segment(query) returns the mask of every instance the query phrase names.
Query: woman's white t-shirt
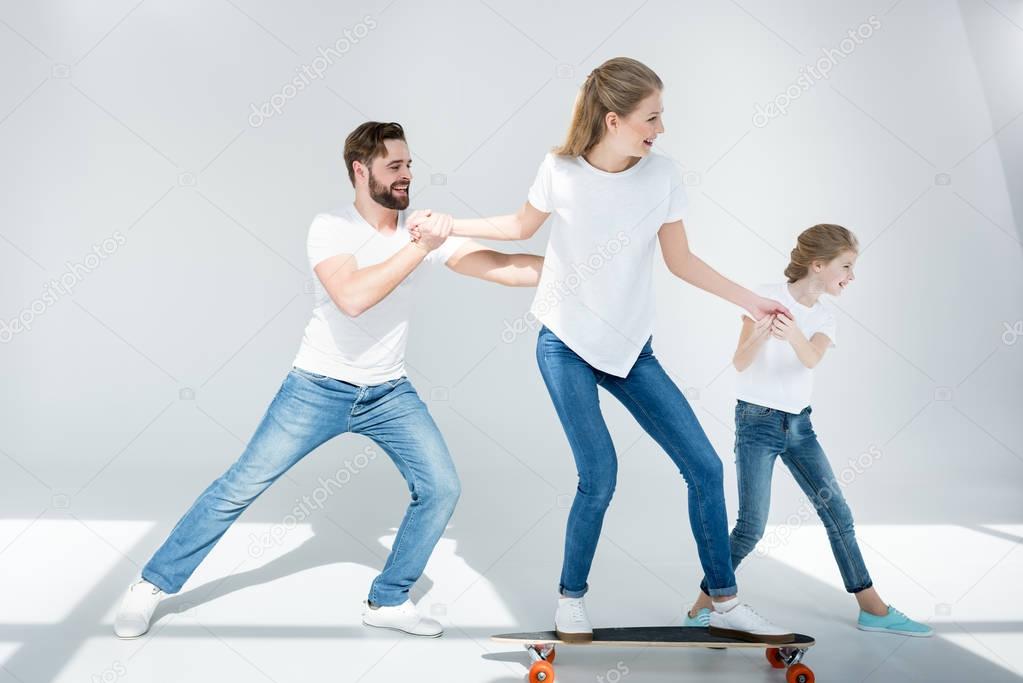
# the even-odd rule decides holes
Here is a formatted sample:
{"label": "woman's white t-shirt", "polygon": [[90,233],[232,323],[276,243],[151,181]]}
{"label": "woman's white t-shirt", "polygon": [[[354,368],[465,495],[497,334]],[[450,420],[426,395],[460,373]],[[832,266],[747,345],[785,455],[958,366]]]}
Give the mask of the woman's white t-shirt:
{"label": "woman's white t-shirt", "polygon": [[527,197],[530,204],[541,211],[550,213],[551,232],[545,255],[544,267],[530,313],[555,333],[567,346],[596,369],[621,377],[627,376],[653,329],[654,307],[652,284],[652,266],[658,232],[663,224],[684,219],[688,201],[679,170],[671,159],[652,152],[624,171],[615,174],[597,169],[581,157],[558,156],[552,153],[545,157]]}
{"label": "woman's white t-shirt", "polygon": [[[373,385],[396,379],[405,374],[405,354],[408,332],[408,323],[415,297],[413,282],[419,272],[417,268],[382,300],[356,318],[349,317],[337,307],[314,272],[314,309],[293,364],[300,368],[357,385]],[[390,235],[382,235],[364,219],[352,203],[334,212],[317,214],[310,227],[307,240],[308,261],[311,269],[325,259],[344,253],[353,255],[359,268],[375,265],[387,260],[410,242],[410,235],[405,225],[405,212],[398,212],[397,231]],[[426,264],[444,264],[467,239],[462,237],[450,237],[423,259]]]}
{"label": "woman's white t-shirt", "polygon": [[[789,342],[769,336],[758,349],[750,366],[736,376],[736,397],[747,402],[798,415],[810,403],[813,384],[812,370],[803,365]],[[811,307],[807,307],[794,300],[786,283],[759,286],[755,291],[760,295],[783,303],[794,314],[796,325],[808,340],[818,333],[825,335],[834,347],[836,340],[836,320],[832,311],[819,300]]]}

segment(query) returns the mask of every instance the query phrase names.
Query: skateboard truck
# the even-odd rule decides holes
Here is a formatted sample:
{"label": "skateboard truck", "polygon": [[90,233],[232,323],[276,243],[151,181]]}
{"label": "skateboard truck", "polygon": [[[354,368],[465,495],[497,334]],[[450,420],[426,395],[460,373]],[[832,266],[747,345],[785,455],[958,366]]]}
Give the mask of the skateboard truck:
{"label": "skateboard truck", "polygon": [[525,647],[533,663],[530,668],[529,675],[529,679],[530,683],[553,683],[554,679],[554,673],[552,665],[556,655],[555,645],[551,643],[543,643],[541,644],[527,644]]}

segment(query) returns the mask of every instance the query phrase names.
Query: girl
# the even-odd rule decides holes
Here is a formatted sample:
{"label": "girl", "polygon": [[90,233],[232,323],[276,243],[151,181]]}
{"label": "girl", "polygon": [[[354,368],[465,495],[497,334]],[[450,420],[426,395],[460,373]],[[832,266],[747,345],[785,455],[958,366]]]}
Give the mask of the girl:
{"label": "girl", "polygon": [[[773,314],[756,321],[745,316],[733,363],[738,371],[735,450],[740,502],[737,523],[729,538],[733,569],[751,552],[764,534],[769,510],[771,477],[776,457],[780,457],[814,505],[824,525],[847,592],[854,594],[860,608],[858,627],[863,630],[929,637],[933,632],[929,626],[916,622],[882,601],[873,586],[855,538],[852,516],[811,423],[812,371],[835,341],[836,319],[818,300],[822,293],[838,297],[854,278],[853,270],[859,248],[852,232],[838,225],[819,224],[801,233],[784,273],[788,283],[764,286],[757,292],[784,302],[795,315]],[[709,622],[711,602],[705,579],[700,596],[686,617],[685,626],[706,626]]]}
{"label": "girl", "polygon": [[[722,276],[689,251],[683,222],[687,200],[675,162],[651,150],[663,128],[662,81],[651,69],[633,59],[617,58],[603,63],[587,77],[577,100],[566,142],[544,158],[524,205],[515,214],[482,219],[455,220],[453,234],[493,239],[528,240],[550,217],[551,229],[544,269],[530,315],[541,324],[536,352],[540,370],[568,439],[578,469],[578,487],[569,516],[555,622],[558,637],[570,642],[587,642],[593,638],[583,599],[604,516],[616,485],[617,458],[599,406],[598,386],[619,400],[673,460],[687,483],[689,516],[714,609],[709,622],[712,631],[757,641],[789,643],[794,637],[739,602],[729,552],[721,462],[682,393],[660,365],[652,350],[653,304],[652,279],[653,258],[658,241],[667,267],[677,277],[745,309],[758,321],[786,308],[776,300],[759,296]],[[420,229],[431,230],[429,220]]]}

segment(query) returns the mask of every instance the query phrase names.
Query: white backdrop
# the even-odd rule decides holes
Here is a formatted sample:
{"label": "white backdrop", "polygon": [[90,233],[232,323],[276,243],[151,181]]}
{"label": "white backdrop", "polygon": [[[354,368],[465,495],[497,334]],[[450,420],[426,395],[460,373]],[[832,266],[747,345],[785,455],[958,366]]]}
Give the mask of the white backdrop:
{"label": "white backdrop", "polygon": [[[0,415],[0,573],[17,579],[0,583],[0,664],[13,681],[109,671],[110,654],[82,663],[90,642],[108,637],[111,603],[204,486],[237,458],[289,368],[312,306],[303,242],[313,214],[353,197],[339,153],[346,134],[365,119],[401,121],[415,157],[414,204],[467,216],[508,212],[520,205],[542,156],[565,132],[576,90],[591,68],[616,55],[638,57],[664,78],[665,129],[658,146],[681,166],[693,205],[688,230],[693,251],[746,286],[780,279],[796,234],[816,222],[839,222],[858,234],[863,248],[854,285],[838,300],[839,342],[817,371],[814,422],[852,505],[871,567],[918,617],[955,624],[946,637],[958,647],[927,656],[948,672],[961,665],[995,679],[1019,664],[1020,592],[1009,592],[1016,618],[1000,626],[982,607],[1003,596],[1023,563],[1017,552],[1023,526],[1023,273],[1020,244],[1023,207],[1023,4],[1006,0],[837,2],[409,2],[142,1],[85,6],[72,2],[0,3],[0,322]],[[571,455],[535,365],[535,331],[504,340],[501,333],[527,310],[533,291],[503,289],[443,272],[426,278],[410,337],[409,375],[435,414],[459,468],[465,492],[442,550],[417,593],[479,641],[496,626],[546,627],[557,578],[565,517],[575,483]],[[605,412],[621,458],[620,479],[594,569],[591,605],[632,624],[674,619],[700,577],[679,474],[619,405],[605,395]],[[267,565],[253,538],[287,527],[289,513],[370,442],[347,436],[323,446],[255,504],[207,562],[208,578],[240,572],[238,562],[252,561],[249,588],[337,563],[353,563],[367,582],[387,550],[380,544],[399,519],[408,494],[386,458],[374,459],[303,520],[302,545]],[[730,518],[735,510],[730,358],[739,329],[739,311],[673,279],[659,263],[655,352],[688,396],[723,459]],[[771,520],[783,540],[752,561],[739,582],[763,604],[847,603],[816,518],[798,519],[805,501],[784,468],[777,471]],[[229,618],[220,633],[278,681],[245,626]],[[861,679],[894,663],[889,647],[858,653]],[[787,539],[805,525],[820,548],[811,568]],[[543,230],[529,242],[496,246],[543,253]],[[373,653],[352,653],[352,671],[372,671]],[[298,634],[321,618],[308,609],[293,616]],[[496,612],[465,601],[489,590]],[[239,609],[261,621],[250,602]]]}

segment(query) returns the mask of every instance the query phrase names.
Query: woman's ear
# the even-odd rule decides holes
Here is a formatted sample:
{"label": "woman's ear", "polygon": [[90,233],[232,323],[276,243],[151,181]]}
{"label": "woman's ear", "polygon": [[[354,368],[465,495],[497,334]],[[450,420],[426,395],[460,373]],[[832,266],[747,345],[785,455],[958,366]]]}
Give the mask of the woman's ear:
{"label": "woman's ear", "polygon": [[619,115],[615,112],[608,112],[605,116],[605,124],[608,131],[613,131],[617,130],[619,123]]}

